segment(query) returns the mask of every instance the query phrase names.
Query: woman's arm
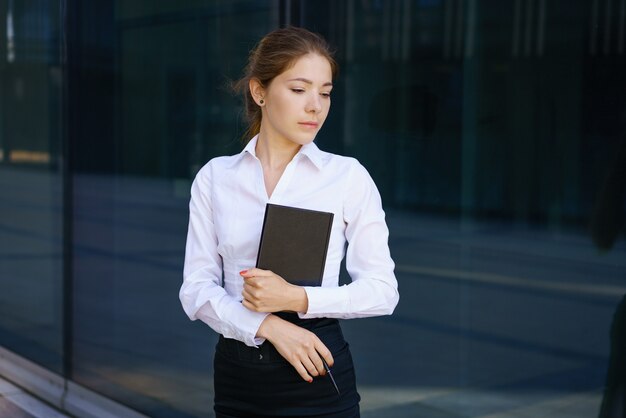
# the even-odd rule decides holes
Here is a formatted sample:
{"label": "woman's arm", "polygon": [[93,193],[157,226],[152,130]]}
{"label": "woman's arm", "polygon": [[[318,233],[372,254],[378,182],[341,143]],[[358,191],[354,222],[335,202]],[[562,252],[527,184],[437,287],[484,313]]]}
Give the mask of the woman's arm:
{"label": "woman's arm", "polygon": [[252,311],[243,306],[238,299],[228,294],[221,285],[222,269],[222,260],[217,251],[217,237],[214,224],[211,200],[211,167],[209,162],[198,174],[191,187],[190,214],[183,274],[184,278],[179,295],[184,310],[191,320],[200,319],[225,337],[239,340],[250,346],[260,345],[265,339],[256,336],[259,327],[268,314]]}
{"label": "woman's arm", "polygon": [[388,315],[392,313],[399,300],[398,286],[394,271],[395,265],[391,257],[388,245],[389,232],[385,221],[385,217],[379,192],[366,169],[355,160],[346,182],[343,219],[346,225],[345,234],[348,245],[346,255],[346,268],[352,280],[350,284],[338,288],[326,287],[305,287],[308,303],[307,313],[299,314],[301,318],[329,317],[342,319]]}
{"label": "woman's arm", "polygon": [[[274,315],[269,315],[262,323],[257,333],[258,337],[264,338],[271,342],[277,350],[295,369],[305,381],[312,382],[313,377],[326,374],[322,358],[332,367],[334,361],[331,353],[328,349],[314,333],[280,318]],[[303,313],[308,309],[308,302],[304,288],[289,283],[271,271],[254,268],[240,272],[244,280],[243,295],[243,305],[250,310],[258,312],[272,312],[289,311]]]}

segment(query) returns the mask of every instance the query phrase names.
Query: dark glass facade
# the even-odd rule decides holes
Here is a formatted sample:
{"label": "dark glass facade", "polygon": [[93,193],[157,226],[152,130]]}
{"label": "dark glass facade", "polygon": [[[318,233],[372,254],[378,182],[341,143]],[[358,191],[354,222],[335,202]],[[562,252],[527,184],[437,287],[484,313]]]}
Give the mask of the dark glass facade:
{"label": "dark glass facade", "polygon": [[355,357],[363,417],[587,417],[599,415],[606,382],[623,375],[616,368],[624,310],[619,306],[626,289],[626,0],[534,0],[246,1],[206,0],[173,2],[131,1],[92,2],[0,0],[0,345],[102,395],[153,417],[192,417],[212,414],[212,357],[216,336],[205,324],[188,322],[178,300],[188,216],[189,187],[196,172],[211,157],[239,152],[243,118],[239,101],[229,92],[228,83],[240,75],[250,49],[267,31],[290,22],[320,32],[335,46],[341,70],[334,89],[330,115],[316,141],[322,149],[358,158],[369,170],[380,189],[386,211],[401,300],[393,316],[342,322]]}
{"label": "dark glass facade", "polygon": [[0,344],[38,362],[54,372],[61,373],[63,368],[64,322],[63,317],[64,295],[63,288],[64,222],[64,178],[62,144],[62,100],[61,25],[58,5],[45,1],[23,2],[9,0],[0,3]]}

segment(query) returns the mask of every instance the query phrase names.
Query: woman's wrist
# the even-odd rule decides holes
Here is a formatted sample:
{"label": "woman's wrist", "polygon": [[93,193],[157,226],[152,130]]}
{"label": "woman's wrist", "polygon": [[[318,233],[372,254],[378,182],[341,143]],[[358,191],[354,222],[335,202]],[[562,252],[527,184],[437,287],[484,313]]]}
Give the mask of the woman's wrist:
{"label": "woman's wrist", "polygon": [[303,287],[295,285],[290,285],[289,291],[289,295],[288,299],[290,302],[288,309],[291,311],[299,313],[306,313],[308,310],[308,298],[305,290]]}
{"label": "woman's wrist", "polygon": [[282,319],[272,314],[268,314],[262,322],[257,331],[256,337],[265,339],[271,342],[273,338],[274,332],[276,328],[276,323],[282,321]]}

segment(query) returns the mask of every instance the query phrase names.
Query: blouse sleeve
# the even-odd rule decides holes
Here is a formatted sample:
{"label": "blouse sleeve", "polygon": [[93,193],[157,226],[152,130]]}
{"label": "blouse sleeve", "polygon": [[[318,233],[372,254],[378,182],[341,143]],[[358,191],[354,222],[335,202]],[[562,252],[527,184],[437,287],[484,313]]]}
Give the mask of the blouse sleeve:
{"label": "blouse sleeve", "polygon": [[213,214],[211,202],[211,191],[210,166],[206,165],[198,174],[191,187],[190,211],[184,263],[183,280],[179,295],[184,311],[191,320],[200,319],[225,337],[240,340],[250,347],[263,343],[264,339],[256,337],[257,331],[267,314],[250,311],[241,304],[239,300],[229,295],[221,285],[222,279],[222,260],[217,250],[218,240],[213,221]]}
{"label": "blouse sleeve", "polygon": [[305,287],[308,299],[308,310],[306,314],[300,314],[301,318],[329,317],[342,319],[387,315],[391,314],[399,301],[398,285],[394,272],[395,264],[391,258],[388,243],[389,232],[385,221],[385,217],[379,192],[369,174],[363,166],[356,161],[347,182],[344,206],[345,235],[348,242],[346,257],[346,268],[353,282],[338,288],[326,287]]}

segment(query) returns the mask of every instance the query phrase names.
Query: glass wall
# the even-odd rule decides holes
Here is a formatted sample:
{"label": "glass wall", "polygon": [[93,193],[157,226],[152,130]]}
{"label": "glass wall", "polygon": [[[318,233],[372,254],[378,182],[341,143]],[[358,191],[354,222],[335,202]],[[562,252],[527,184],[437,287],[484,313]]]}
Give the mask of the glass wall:
{"label": "glass wall", "polygon": [[73,99],[80,104],[73,108],[80,121],[74,141],[74,294],[74,333],[73,380],[152,416],[171,417],[206,416],[212,409],[212,354],[218,336],[204,324],[189,322],[178,301],[188,217],[189,190],[194,173],[211,157],[239,151],[239,104],[228,90],[228,80],[237,78],[255,41],[278,24],[278,8],[273,3],[242,1],[202,1],[176,2],[103,2],[80,9],[76,20],[81,22],[76,66],[81,88]]}
{"label": "glass wall", "polygon": [[345,323],[357,359],[360,386],[366,412],[376,410],[379,416],[597,417],[608,367],[610,326],[615,312],[614,343],[623,355],[622,310],[615,309],[626,292],[626,241],[624,231],[626,192],[626,79],[624,2],[452,1],[366,1],[328,2],[325,9],[316,1],[301,2],[303,25],[322,32],[338,46],[343,71],[334,91],[332,129],[325,128],[322,140],[335,150],[358,157],[370,171],[382,191],[391,230],[390,242],[400,284],[401,303],[392,317]]}
{"label": "glass wall", "polygon": [[[354,355],[364,417],[590,417],[599,415],[606,383],[623,374],[612,362],[620,360],[624,308],[617,308],[626,291],[626,53],[626,0],[591,1],[403,0],[198,1],[24,2],[0,0],[0,208],[0,344],[61,374],[64,360],[69,379],[153,417],[212,416],[212,353],[217,337],[205,324],[187,321],[179,302],[190,183],[198,169],[212,157],[239,152],[242,123],[241,105],[229,91],[228,82],[239,77],[249,51],[265,32],[289,22],[320,32],[336,47],[341,70],[334,89],[330,116],[316,141],[322,149],[358,158],[369,169],[381,192],[391,232],[390,241],[402,298],[393,316],[343,322]],[[63,159],[69,159],[71,171],[62,177]],[[73,296],[63,304],[63,283]],[[71,306],[71,315],[62,316],[63,306]],[[72,341],[63,352],[63,337]]]}
{"label": "glass wall", "polygon": [[0,288],[0,345],[19,353],[58,373],[63,371],[63,320],[63,233],[64,217],[60,122],[61,109],[60,24],[57,6],[45,1],[22,2],[11,0],[0,1]]}

